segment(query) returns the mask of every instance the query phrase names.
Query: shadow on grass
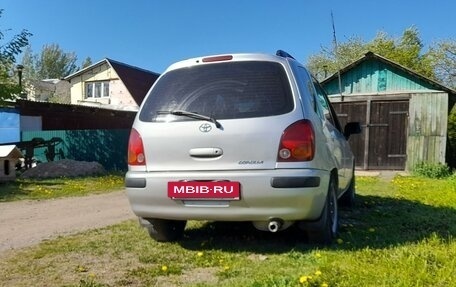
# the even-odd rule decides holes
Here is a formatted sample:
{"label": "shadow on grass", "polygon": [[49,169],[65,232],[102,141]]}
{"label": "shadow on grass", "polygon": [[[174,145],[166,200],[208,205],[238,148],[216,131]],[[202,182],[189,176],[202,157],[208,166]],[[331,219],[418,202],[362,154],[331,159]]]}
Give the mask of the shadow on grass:
{"label": "shadow on grass", "polygon": [[[373,196],[358,196],[355,208],[351,210],[340,210],[341,224],[338,243],[326,247],[318,246],[318,248],[341,249],[355,250],[367,247],[374,248],[382,248],[418,242],[435,234],[444,240],[456,236],[456,210],[448,207],[435,207],[412,201],[401,199]],[[257,231],[250,223],[226,222],[209,222],[198,228],[185,230],[184,239],[179,242],[183,247],[192,250],[210,249],[236,252],[241,251],[268,253],[281,253],[293,250],[314,250],[317,246],[308,244],[304,232],[292,227],[282,232],[272,233]]]}

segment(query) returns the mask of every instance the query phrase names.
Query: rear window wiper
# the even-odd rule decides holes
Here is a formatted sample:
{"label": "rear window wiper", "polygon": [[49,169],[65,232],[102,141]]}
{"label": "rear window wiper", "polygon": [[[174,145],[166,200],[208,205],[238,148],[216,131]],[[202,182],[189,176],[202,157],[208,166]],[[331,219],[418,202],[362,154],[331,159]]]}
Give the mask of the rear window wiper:
{"label": "rear window wiper", "polygon": [[208,121],[214,123],[217,128],[221,128],[223,126],[213,117],[208,116],[182,110],[171,110],[169,111],[157,111],[158,116],[159,115],[168,114],[180,116],[185,116],[190,118]]}

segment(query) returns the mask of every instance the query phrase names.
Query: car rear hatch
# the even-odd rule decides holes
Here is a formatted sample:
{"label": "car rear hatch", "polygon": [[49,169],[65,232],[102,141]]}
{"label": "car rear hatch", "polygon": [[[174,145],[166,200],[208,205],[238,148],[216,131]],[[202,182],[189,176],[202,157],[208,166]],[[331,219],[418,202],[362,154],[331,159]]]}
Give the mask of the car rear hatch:
{"label": "car rear hatch", "polygon": [[289,124],[293,122],[295,104],[287,75],[283,65],[277,62],[259,61],[225,61],[213,62],[169,71],[160,78],[147,98],[135,123],[135,127],[143,140],[147,171],[196,171],[250,169],[271,169],[276,167],[278,147],[282,133]]}

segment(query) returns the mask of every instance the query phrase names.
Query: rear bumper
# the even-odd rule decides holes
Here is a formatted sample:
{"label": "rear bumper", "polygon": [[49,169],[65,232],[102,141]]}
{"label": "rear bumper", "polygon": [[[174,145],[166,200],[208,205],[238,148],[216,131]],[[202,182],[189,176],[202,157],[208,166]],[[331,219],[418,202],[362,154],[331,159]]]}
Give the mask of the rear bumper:
{"label": "rear bumper", "polygon": [[[179,220],[249,221],[266,221],[272,218],[278,218],[289,221],[300,220],[313,220],[319,217],[323,208],[326,197],[330,175],[328,171],[308,169],[282,169],[278,170],[270,170],[207,172],[141,172],[131,171],[127,172],[125,179],[127,194],[132,210],[138,217],[147,218],[157,218]],[[199,200],[177,200],[169,198],[167,192],[167,185],[169,181],[178,181],[181,180],[220,180],[239,181],[241,185],[241,199],[232,201],[216,200],[205,201]]]}

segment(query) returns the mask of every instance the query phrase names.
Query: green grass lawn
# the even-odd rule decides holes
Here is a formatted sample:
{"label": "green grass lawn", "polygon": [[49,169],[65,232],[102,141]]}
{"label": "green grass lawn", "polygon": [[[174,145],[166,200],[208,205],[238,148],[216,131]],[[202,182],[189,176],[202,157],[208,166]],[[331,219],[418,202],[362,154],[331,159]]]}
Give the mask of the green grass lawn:
{"label": "green grass lawn", "polygon": [[175,243],[159,243],[152,241],[136,221],[129,221],[110,227],[48,241],[34,247],[0,254],[0,286],[241,286],[456,286],[456,179],[434,180],[415,177],[396,177],[390,183],[378,178],[360,177],[357,181],[358,198],[355,210],[341,210],[342,227],[337,243],[328,247],[309,245],[303,235],[294,229],[274,234],[254,230],[249,224],[198,222],[192,221],[187,227],[183,240]]}
{"label": "green grass lawn", "polygon": [[68,178],[42,179],[43,180],[31,179],[23,179],[19,178],[12,182],[0,183],[0,202],[22,200],[26,199],[35,200],[47,199],[72,196],[82,196],[90,194],[96,194],[110,192],[114,190],[119,190],[124,188],[124,174],[119,173],[100,176],[90,177]]}

